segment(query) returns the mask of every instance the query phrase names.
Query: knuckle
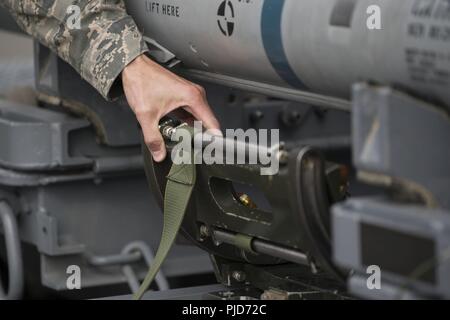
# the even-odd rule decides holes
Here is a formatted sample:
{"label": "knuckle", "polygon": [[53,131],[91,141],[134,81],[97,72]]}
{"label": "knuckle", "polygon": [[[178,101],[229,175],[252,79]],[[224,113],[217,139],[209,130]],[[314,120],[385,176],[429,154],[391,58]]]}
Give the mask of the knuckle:
{"label": "knuckle", "polygon": [[162,147],[162,143],[159,141],[150,141],[146,143],[147,147],[151,150],[154,151],[160,150]]}
{"label": "knuckle", "polygon": [[204,89],[199,86],[195,85],[188,85],[186,89],[186,92],[189,100],[192,100],[197,101],[202,98]]}
{"label": "knuckle", "polygon": [[186,88],[186,93],[188,96],[188,97],[192,99],[192,98],[197,96],[199,92],[198,93],[198,89],[195,86],[189,85]]}
{"label": "knuckle", "polygon": [[206,95],[206,90],[204,89],[205,88],[199,85],[196,85],[196,87],[199,92],[202,96]]}
{"label": "knuckle", "polygon": [[146,137],[145,139],[145,143],[149,149],[154,150],[159,150],[162,146],[162,142],[156,137]]}

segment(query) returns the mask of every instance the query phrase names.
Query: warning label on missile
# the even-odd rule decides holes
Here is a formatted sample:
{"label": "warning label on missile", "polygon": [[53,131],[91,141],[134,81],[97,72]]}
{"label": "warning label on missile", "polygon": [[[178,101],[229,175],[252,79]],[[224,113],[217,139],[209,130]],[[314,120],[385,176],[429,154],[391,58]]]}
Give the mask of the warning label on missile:
{"label": "warning label on missile", "polygon": [[408,36],[418,39],[427,39],[439,41],[450,42],[450,0],[416,0],[411,11],[413,18],[408,27]]}
{"label": "warning label on missile", "polygon": [[181,9],[179,6],[171,4],[158,2],[149,0],[146,0],[146,11],[150,12],[151,13],[161,15],[174,17],[178,18],[181,17]]}
{"label": "warning label on missile", "polygon": [[[416,82],[427,83],[435,85],[448,86],[450,83],[450,52],[449,48],[450,40],[450,0],[416,0],[411,11],[412,15],[407,27],[408,45],[405,49],[405,54],[408,71],[411,79]],[[436,43],[430,46],[430,42]]]}
{"label": "warning label on missile", "polygon": [[431,18],[439,20],[445,20],[450,21],[450,1],[446,0],[417,0],[414,4],[412,9],[412,13],[415,17],[422,18]]}

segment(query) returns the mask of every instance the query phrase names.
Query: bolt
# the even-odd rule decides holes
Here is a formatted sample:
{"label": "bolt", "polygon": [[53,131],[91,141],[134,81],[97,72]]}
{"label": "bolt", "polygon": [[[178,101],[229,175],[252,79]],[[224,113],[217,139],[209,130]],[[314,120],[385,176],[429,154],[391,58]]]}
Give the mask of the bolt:
{"label": "bolt", "polygon": [[277,154],[277,158],[280,165],[284,165],[287,164],[288,160],[288,156],[289,156],[288,152],[284,150],[279,150]]}
{"label": "bolt", "polygon": [[252,200],[247,194],[243,194],[239,196],[239,199],[240,203],[247,207],[254,209],[258,208],[257,207],[255,203]]}
{"label": "bolt", "polygon": [[287,127],[291,127],[299,125],[302,119],[302,115],[299,111],[295,110],[288,110],[281,112],[280,117],[282,124],[283,124]]}
{"label": "bolt", "polygon": [[200,237],[203,239],[209,237],[210,233],[209,232],[209,228],[205,225],[201,225],[200,228]]}
{"label": "bolt", "polygon": [[169,140],[171,139],[173,134],[174,134],[176,130],[177,129],[171,126],[167,125],[162,127],[161,132],[163,137]]}
{"label": "bolt", "polygon": [[232,276],[236,281],[241,282],[245,281],[246,276],[244,272],[240,271],[234,271],[232,274]]}

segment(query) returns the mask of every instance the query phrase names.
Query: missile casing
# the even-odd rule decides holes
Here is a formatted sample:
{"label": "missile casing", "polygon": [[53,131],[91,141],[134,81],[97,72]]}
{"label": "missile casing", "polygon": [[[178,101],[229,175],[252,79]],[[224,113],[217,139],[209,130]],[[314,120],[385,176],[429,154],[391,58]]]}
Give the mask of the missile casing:
{"label": "missile casing", "polygon": [[352,84],[359,81],[366,81],[395,86],[431,98],[439,104],[450,107],[450,2],[443,0],[128,0],[126,9],[135,19],[145,36],[154,40],[177,56],[187,68],[200,70],[223,75],[349,99]]}

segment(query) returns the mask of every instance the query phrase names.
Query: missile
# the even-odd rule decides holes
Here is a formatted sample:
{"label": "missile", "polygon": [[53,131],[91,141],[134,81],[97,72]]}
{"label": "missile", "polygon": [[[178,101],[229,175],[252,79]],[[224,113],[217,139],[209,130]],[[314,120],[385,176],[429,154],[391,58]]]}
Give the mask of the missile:
{"label": "missile", "polygon": [[450,2],[446,0],[194,0],[127,0],[126,7],[146,36],[171,52],[182,62],[185,68],[205,73],[308,92],[350,100],[352,84],[362,81],[393,86],[426,98],[439,105],[450,108]]}

